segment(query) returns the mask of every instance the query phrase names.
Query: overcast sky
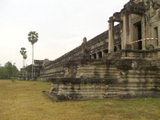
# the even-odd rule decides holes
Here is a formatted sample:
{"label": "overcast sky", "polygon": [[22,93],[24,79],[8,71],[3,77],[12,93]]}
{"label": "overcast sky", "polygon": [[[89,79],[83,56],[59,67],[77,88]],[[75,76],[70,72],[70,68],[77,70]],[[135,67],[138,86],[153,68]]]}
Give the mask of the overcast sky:
{"label": "overcast sky", "polygon": [[107,30],[108,28],[108,22],[109,17],[113,15],[113,13],[118,12],[122,9],[124,4],[130,0],[0,0],[0,63],[2,66],[9,61],[16,64],[17,67],[20,68],[23,66],[22,57],[19,51],[20,51],[21,47],[25,47],[27,50],[28,59],[27,57],[26,64],[28,65],[32,63],[32,48],[31,43],[28,42],[28,33],[31,31],[35,31],[39,34],[39,38],[38,42],[34,46],[35,50],[34,53],[35,54],[34,58],[39,60],[43,60],[46,58],[53,60],[61,56],[67,52],[80,45],[82,42],[83,37],[87,37],[88,40]]}

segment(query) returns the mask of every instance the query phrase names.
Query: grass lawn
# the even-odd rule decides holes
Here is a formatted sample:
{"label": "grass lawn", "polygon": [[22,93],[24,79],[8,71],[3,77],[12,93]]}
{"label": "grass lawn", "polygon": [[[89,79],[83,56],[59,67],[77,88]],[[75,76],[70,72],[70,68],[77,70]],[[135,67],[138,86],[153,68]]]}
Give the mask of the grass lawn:
{"label": "grass lawn", "polygon": [[73,102],[75,101],[63,102],[54,102],[44,94],[43,95],[42,91],[48,91],[50,88],[50,83],[45,82],[31,81],[17,81],[13,83],[9,80],[0,80],[0,120],[160,120],[160,99],[147,99],[125,100],[97,100],[83,101],[79,101]]}

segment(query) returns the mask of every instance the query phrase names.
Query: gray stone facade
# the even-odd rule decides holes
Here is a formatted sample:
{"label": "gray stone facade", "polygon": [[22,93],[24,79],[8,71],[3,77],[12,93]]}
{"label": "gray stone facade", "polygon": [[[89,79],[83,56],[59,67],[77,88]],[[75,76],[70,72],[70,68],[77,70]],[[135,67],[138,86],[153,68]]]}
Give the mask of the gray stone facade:
{"label": "gray stone facade", "polygon": [[[34,64],[40,69],[37,69],[37,80],[44,81],[51,81],[51,89],[47,92],[43,92],[56,101],[67,100],[76,100],[93,99],[97,98],[101,99],[108,98],[129,98],[152,97],[160,97],[160,29],[160,4],[159,0],[131,0],[125,4],[123,9],[119,12],[114,13],[109,19],[108,23],[109,25],[109,29],[88,41],[84,37],[82,44],[71,51],[52,61],[46,59],[39,64]],[[118,25],[114,25],[115,22],[118,22]]]}

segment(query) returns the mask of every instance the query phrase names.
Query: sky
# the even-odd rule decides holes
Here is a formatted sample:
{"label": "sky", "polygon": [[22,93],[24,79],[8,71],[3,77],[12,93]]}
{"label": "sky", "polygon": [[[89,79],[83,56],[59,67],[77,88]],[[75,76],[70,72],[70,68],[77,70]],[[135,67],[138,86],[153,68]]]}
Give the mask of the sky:
{"label": "sky", "polygon": [[34,59],[38,60],[42,60],[46,59],[52,60],[56,59],[66,53],[70,51],[80,45],[81,45],[83,37],[85,37],[89,40],[109,29],[108,28],[108,23],[109,17],[111,17],[115,12],[119,12],[123,7],[129,0],[0,0],[0,63],[3,67],[5,63],[9,61],[13,63],[20,69],[23,65],[23,59],[20,53],[20,49],[25,46],[27,53],[27,58],[24,65],[28,65],[32,64],[32,46],[30,42],[28,42],[28,33],[31,31],[36,31],[39,35],[38,41],[34,45]]}

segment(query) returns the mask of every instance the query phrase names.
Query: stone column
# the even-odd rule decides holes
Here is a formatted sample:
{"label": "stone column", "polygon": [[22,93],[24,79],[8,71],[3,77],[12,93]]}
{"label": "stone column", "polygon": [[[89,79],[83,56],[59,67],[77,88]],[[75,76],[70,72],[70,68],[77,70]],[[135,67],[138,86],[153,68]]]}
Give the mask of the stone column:
{"label": "stone column", "polygon": [[102,51],[102,59],[104,57],[104,53],[102,49],[101,53]]}
{"label": "stone column", "polygon": [[122,49],[125,49],[127,44],[130,44],[131,42],[131,34],[130,30],[131,32],[130,27],[131,26],[130,19],[130,14],[128,12],[124,12],[123,15],[123,36],[122,45]]}
{"label": "stone column", "polygon": [[97,51],[96,54],[96,59],[99,59],[99,56]]}
{"label": "stone column", "polygon": [[112,16],[108,22],[109,22],[109,29],[108,33],[109,37],[109,43],[108,47],[109,53],[114,52],[114,21],[111,19],[113,19]]}
{"label": "stone column", "polygon": [[[142,38],[146,38],[146,31],[147,33],[146,29],[145,18],[144,16],[141,23],[143,24],[141,24],[142,26]],[[146,50],[146,41],[144,39],[142,42],[142,50]]]}
{"label": "stone column", "polygon": [[160,24],[158,27],[158,48],[160,48]]}
{"label": "stone column", "polygon": [[94,57],[92,53],[91,55],[91,59],[94,59]]}
{"label": "stone column", "polygon": [[[154,29],[150,26],[149,15],[150,14],[147,14],[143,17],[142,22],[142,38],[149,38],[153,37],[152,34],[152,29]],[[152,41],[149,40],[144,40],[142,43],[142,49],[145,50],[148,45],[152,43],[149,43]]]}

